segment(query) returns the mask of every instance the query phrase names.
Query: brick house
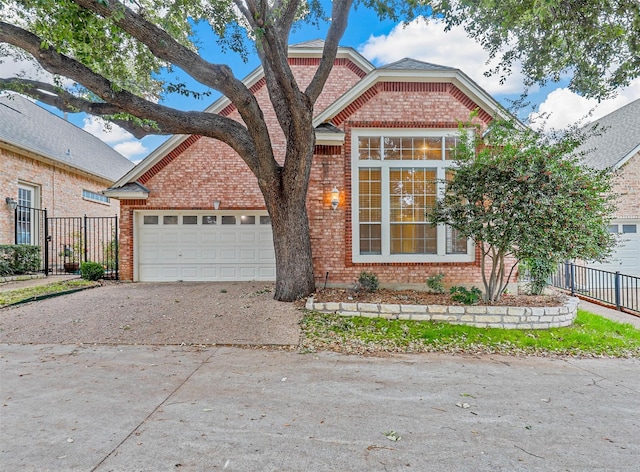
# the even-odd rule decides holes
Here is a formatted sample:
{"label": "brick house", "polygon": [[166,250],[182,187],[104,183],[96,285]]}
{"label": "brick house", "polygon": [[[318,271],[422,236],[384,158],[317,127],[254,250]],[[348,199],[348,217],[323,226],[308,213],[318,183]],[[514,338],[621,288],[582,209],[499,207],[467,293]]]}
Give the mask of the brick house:
{"label": "brick house", "polygon": [[587,264],[591,267],[613,272],[619,271],[623,274],[640,277],[640,98],[601,118],[595,122],[604,128],[603,135],[591,137],[582,147],[593,151],[585,157],[585,162],[588,166],[598,169],[609,169],[614,175],[614,193],[618,195],[616,212],[610,226],[610,231],[620,235],[620,242],[610,260],[605,263]]}
{"label": "brick house", "polygon": [[[478,254],[471,241],[459,238],[454,230],[443,225],[435,227],[425,224],[425,210],[444,189],[437,179],[444,179],[454,151],[460,120],[468,120],[471,111],[478,109],[475,121],[484,126],[497,114],[504,113],[498,103],[460,70],[407,59],[377,69],[352,48],[340,48],[329,80],[316,105],[316,144],[307,202],[316,284],[351,285],[362,271],[374,272],[385,286],[423,285],[428,276],[444,271],[446,284],[464,283],[482,285]],[[275,272],[271,230],[263,199],[253,175],[238,155],[222,142],[197,136],[173,136],[104,193],[121,201],[121,278],[137,281],[188,280],[275,280]],[[311,79],[322,53],[322,42],[313,41],[289,47],[289,62],[302,88]],[[269,104],[262,68],[258,68],[244,80],[261,103],[267,120],[273,121],[272,138],[276,151],[283,148],[283,137]],[[209,107],[208,111],[241,120],[233,105],[224,96]]]}
{"label": "brick house", "polygon": [[[36,212],[28,209],[47,209],[49,217],[90,216],[116,216],[119,212],[119,202],[104,196],[102,190],[112,184],[134,166],[132,162],[92,135],[17,94],[0,95],[0,183],[2,203],[0,207],[0,244],[13,244],[17,238],[19,243],[42,245],[40,228]],[[15,225],[16,213],[12,206],[18,203],[18,232]]]}

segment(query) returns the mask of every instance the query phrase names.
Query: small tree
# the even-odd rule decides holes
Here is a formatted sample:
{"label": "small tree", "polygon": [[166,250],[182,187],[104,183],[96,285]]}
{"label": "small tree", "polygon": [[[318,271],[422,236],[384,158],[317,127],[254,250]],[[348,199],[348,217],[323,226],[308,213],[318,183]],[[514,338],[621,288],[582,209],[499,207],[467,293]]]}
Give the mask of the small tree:
{"label": "small tree", "polygon": [[556,262],[566,258],[578,258],[596,260],[606,257],[615,243],[613,236],[608,233],[607,226],[615,208],[610,177],[606,172],[587,168],[581,162],[582,155],[575,151],[586,138],[589,133],[574,127],[562,133],[548,133],[537,132],[510,121],[494,120],[485,134],[476,133],[471,139],[465,133],[457,152],[457,165],[447,185],[446,195],[427,216],[434,223],[446,223],[459,231],[463,237],[471,238],[480,248],[485,300],[498,301],[505,290],[519,260],[534,259]]}

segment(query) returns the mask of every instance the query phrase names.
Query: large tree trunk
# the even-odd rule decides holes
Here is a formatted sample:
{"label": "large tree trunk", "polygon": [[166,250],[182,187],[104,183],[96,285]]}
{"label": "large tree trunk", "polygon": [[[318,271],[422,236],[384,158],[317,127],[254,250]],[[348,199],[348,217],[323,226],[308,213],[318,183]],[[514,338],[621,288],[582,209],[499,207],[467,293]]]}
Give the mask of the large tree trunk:
{"label": "large tree trunk", "polygon": [[308,295],[315,291],[311,246],[309,234],[309,224],[305,204],[283,205],[281,201],[274,206],[267,204],[270,208],[276,263],[276,285],[274,299],[282,301],[292,301]]}
{"label": "large tree trunk", "polygon": [[258,180],[268,210],[271,217],[276,264],[276,286],[274,298],[281,301],[293,301],[309,295],[315,291],[312,255],[306,201],[315,141],[314,129],[311,125],[311,107],[299,120],[305,122],[290,128],[290,135],[287,140],[285,167],[268,168],[274,171],[271,175],[272,179]]}

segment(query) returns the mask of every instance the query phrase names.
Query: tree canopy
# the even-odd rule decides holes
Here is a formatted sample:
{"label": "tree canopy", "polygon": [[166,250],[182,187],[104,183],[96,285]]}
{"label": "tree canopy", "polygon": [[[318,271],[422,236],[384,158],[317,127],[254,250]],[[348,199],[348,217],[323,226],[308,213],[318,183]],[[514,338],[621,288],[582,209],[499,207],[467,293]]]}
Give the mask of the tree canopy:
{"label": "tree canopy", "polygon": [[598,260],[608,255],[616,241],[608,231],[608,223],[615,210],[615,195],[611,194],[611,173],[587,168],[582,161],[585,153],[576,151],[589,135],[600,131],[591,128],[581,129],[575,127],[560,134],[537,132],[510,121],[494,120],[485,133],[478,133],[470,140],[465,130],[457,150],[456,163],[444,197],[428,216],[433,223],[445,223],[456,229],[464,238],[470,238],[480,247],[485,299],[496,302],[503,293],[518,262],[522,260],[538,260],[554,263],[567,258]]}
{"label": "tree canopy", "polygon": [[509,75],[516,63],[521,63],[528,85],[557,81],[566,76],[570,79],[569,89],[585,96],[600,99],[608,97],[640,75],[640,1],[631,0],[445,0],[442,10],[448,24],[462,24],[470,36],[480,42],[490,55],[499,59],[499,64],[490,74]]}

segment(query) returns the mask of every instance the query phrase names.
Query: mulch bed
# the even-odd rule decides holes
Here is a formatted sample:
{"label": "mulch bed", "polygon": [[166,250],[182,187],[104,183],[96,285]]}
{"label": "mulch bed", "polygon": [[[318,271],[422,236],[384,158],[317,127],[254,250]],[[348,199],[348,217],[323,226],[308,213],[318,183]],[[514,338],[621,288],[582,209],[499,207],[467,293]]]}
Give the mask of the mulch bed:
{"label": "mulch bed", "polygon": [[[437,294],[413,290],[400,290],[380,289],[375,292],[357,291],[350,289],[329,288],[316,291],[313,301],[318,302],[374,303],[416,305],[462,305],[462,303],[453,301],[448,294]],[[538,296],[526,295],[503,295],[499,302],[487,303],[480,301],[477,305],[525,307],[536,307],[559,306],[563,304],[564,297],[554,295],[542,295]]]}

